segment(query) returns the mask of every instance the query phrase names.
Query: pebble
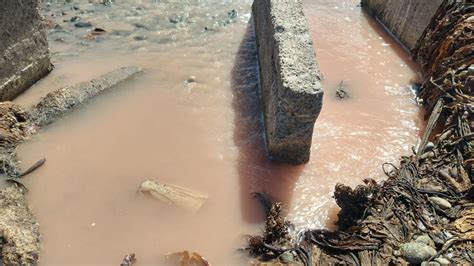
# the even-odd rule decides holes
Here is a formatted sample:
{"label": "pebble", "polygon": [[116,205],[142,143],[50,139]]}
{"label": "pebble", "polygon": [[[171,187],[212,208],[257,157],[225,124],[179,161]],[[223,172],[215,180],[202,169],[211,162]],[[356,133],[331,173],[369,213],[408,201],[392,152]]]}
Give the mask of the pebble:
{"label": "pebble", "polygon": [[93,25],[89,22],[77,22],[73,25],[76,27],[81,27],[79,28],[86,27],[90,27]]}
{"label": "pebble", "polygon": [[431,261],[427,262],[429,261],[425,261],[421,263],[421,266],[440,266],[440,263],[439,263],[435,261]]}
{"label": "pebble", "polygon": [[430,246],[434,247],[435,245],[433,240],[427,235],[419,235],[415,240],[416,242],[423,243]]}
{"label": "pebble", "polygon": [[412,263],[418,264],[423,262],[425,261],[436,254],[436,250],[428,245],[420,242],[413,241],[411,242],[402,244],[400,247],[401,247],[401,251],[406,260]]}
{"label": "pebble", "polygon": [[438,197],[429,197],[430,201],[435,204],[439,206],[440,208],[445,209],[450,209],[452,206],[448,200]]}
{"label": "pebble", "polygon": [[192,75],[191,76],[190,75],[186,81],[187,83],[191,83],[196,82],[196,77]]}
{"label": "pebble", "polygon": [[281,261],[281,262],[285,263],[289,263],[294,261],[294,257],[292,253],[289,251],[287,251],[283,253],[279,256],[279,258]]}
{"label": "pebble", "polygon": [[433,158],[435,155],[433,151],[428,151],[430,152],[423,153],[420,158],[423,159],[429,158]]}
{"label": "pebble", "polygon": [[434,146],[435,146],[433,142],[429,142],[425,145],[424,150],[425,152],[433,150]]}
{"label": "pebble", "polygon": [[142,41],[147,39],[148,38],[144,35],[137,35],[132,38],[137,41]]}
{"label": "pebble", "polygon": [[169,18],[169,20],[170,22],[175,24],[181,21],[181,18],[177,15],[173,14],[175,15],[171,15]]}
{"label": "pebble", "polygon": [[71,22],[75,22],[80,20],[80,17],[78,16],[73,16],[72,19],[71,17],[69,21]]}
{"label": "pebble", "polygon": [[440,257],[433,260],[437,261],[441,266],[446,266],[450,265],[450,261],[444,258]]}
{"label": "pebble", "polygon": [[468,72],[472,75],[474,75],[474,63],[472,66],[471,64],[468,68]]}

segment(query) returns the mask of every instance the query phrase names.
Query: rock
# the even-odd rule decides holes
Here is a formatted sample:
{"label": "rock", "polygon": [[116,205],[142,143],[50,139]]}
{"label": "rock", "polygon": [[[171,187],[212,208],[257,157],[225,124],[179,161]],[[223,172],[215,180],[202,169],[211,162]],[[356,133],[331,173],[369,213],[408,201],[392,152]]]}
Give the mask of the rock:
{"label": "rock", "polygon": [[292,253],[290,252],[292,251],[287,251],[283,253],[279,256],[280,261],[286,264],[290,263],[294,261],[294,257]]}
{"label": "rock", "polygon": [[196,82],[196,77],[192,75],[187,79],[186,80],[187,83],[192,83]]}
{"label": "rock", "polygon": [[432,247],[426,244],[414,241],[411,242],[402,244],[400,247],[401,247],[401,251],[406,260],[410,262],[411,263],[419,264],[433,256],[436,255],[436,250]]}
{"label": "rock", "polygon": [[432,158],[436,155],[435,154],[433,151],[429,151],[429,152],[424,153],[419,157],[422,159]]}
{"label": "rock", "polygon": [[182,17],[179,16],[175,14],[174,14],[169,17],[169,21],[174,24],[176,24],[182,21]]}
{"label": "rock", "polygon": [[450,202],[443,198],[437,197],[429,197],[430,201],[435,204],[439,206],[440,208],[445,209],[449,209],[453,206],[450,203]]}
{"label": "rock", "polygon": [[419,236],[415,238],[416,243],[417,242],[426,244],[432,247],[436,246],[435,245],[433,240],[427,235],[419,235]]}
{"label": "rock", "polygon": [[444,258],[440,257],[433,260],[437,261],[441,266],[446,266],[450,265],[450,261]]}
{"label": "rock", "polygon": [[468,68],[468,72],[472,75],[474,75],[474,65],[470,65]]}
{"label": "rock", "polygon": [[80,17],[78,16],[73,16],[72,19],[71,17],[69,21],[72,22],[76,22],[80,20]]}
{"label": "rock", "polygon": [[433,150],[434,146],[434,143],[433,142],[429,142],[425,145],[424,150],[426,152]]}
{"label": "rock", "polygon": [[431,262],[425,261],[421,263],[421,266],[440,266],[440,264],[438,262],[434,261],[429,261]]}
{"label": "rock", "polygon": [[345,87],[343,81],[344,83],[343,79],[339,84],[336,90],[336,97],[339,99],[346,99],[350,98],[350,96]]}
{"label": "rock", "polygon": [[73,25],[76,27],[83,28],[88,27],[92,27],[92,24],[89,22],[83,22],[79,21],[81,22],[77,22]]}
{"label": "rock", "polygon": [[228,16],[232,19],[236,19],[238,16],[238,12],[234,9],[232,10],[229,12],[228,11]]}
{"label": "rock", "polygon": [[137,36],[133,36],[133,39],[137,41],[142,41],[147,39],[148,38],[144,35],[135,35]]}

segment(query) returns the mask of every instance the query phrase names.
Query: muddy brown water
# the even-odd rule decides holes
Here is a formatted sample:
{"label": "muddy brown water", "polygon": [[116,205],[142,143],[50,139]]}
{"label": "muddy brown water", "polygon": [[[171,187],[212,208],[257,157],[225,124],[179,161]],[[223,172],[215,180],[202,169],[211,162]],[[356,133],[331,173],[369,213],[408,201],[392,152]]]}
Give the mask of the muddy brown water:
{"label": "muddy brown water", "polygon": [[[308,1],[304,4],[323,79],[325,94],[323,110],[315,126],[311,161],[303,166],[278,165],[269,161],[264,156],[261,119],[256,91],[257,80],[252,30],[247,22],[250,17],[250,2],[218,4],[189,4],[180,9],[170,4],[147,1],[117,4],[110,7],[81,3],[80,10],[96,9],[88,19],[99,25],[122,27],[117,35],[113,29],[98,40],[84,40],[87,30],[64,25],[64,32],[50,31],[50,41],[56,68],[50,75],[15,101],[29,107],[48,91],[70,84],[90,79],[124,65],[135,64],[145,68],[145,75],[93,100],[88,104],[42,130],[18,149],[21,165],[24,169],[43,156],[49,161],[24,181],[30,187],[29,202],[40,224],[43,242],[42,265],[117,265],[126,253],[136,252],[139,265],[166,264],[164,256],[168,253],[184,250],[198,251],[215,264],[242,264],[248,262],[245,255],[236,250],[244,244],[245,234],[259,232],[263,219],[262,211],[249,193],[259,191],[285,203],[289,217],[300,228],[332,228],[338,208],[331,197],[335,183],[340,182],[354,186],[366,178],[383,179],[381,163],[396,162],[399,156],[407,153],[415,142],[422,123],[411,92],[407,85],[418,76],[416,67],[408,60],[406,53],[357,7],[357,1]],[[149,177],[208,194],[209,198],[197,214],[190,214],[135,193],[138,185]],[[343,79],[352,98],[344,101],[336,100],[335,89]],[[53,4],[43,10],[49,18],[62,24],[63,17],[49,17],[65,8],[63,4]],[[158,15],[157,28],[146,29],[129,26],[138,22],[145,24]],[[238,11],[238,18],[230,24],[218,25],[231,9]],[[186,20],[170,26],[165,18],[175,14]],[[202,31],[210,22],[216,27],[211,31]],[[137,34],[146,36],[144,40],[132,39]],[[192,76],[196,77],[194,83],[187,80]]]}

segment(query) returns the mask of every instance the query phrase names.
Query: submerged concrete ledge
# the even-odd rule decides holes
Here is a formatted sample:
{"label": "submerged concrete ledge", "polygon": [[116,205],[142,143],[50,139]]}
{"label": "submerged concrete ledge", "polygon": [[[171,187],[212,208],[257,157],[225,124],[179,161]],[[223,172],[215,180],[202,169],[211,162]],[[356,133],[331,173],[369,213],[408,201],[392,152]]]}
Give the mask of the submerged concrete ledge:
{"label": "submerged concrete ledge", "polygon": [[373,15],[380,20],[389,31],[396,36],[405,47],[409,50],[413,50],[417,42],[420,38],[443,1],[441,0],[361,0],[361,4]]}
{"label": "submerged concrete ledge", "polygon": [[40,15],[38,10],[39,0],[19,0],[15,1],[1,1],[0,10],[0,101],[11,100],[27,89],[37,81],[49,73],[52,68],[50,61],[46,32]]}
{"label": "submerged concrete ledge", "polygon": [[277,160],[288,163],[297,164],[305,163],[309,160],[311,143],[314,124],[320,112],[322,105],[323,92],[320,82],[320,77],[312,42],[303,10],[301,0],[255,0],[253,4],[253,13],[259,62],[261,94],[263,104],[266,144],[269,156]]}

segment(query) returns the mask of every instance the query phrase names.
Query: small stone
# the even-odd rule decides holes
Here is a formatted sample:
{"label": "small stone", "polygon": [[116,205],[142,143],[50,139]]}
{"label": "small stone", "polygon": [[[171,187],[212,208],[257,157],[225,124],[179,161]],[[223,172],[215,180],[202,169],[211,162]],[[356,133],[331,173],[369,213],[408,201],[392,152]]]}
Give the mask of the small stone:
{"label": "small stone", "polygon": [[453,206],[450,203],[450,202],[443,198],[437,197],[429,197],[430,201],[435,204],[439,206],[440,208],[445,209],[449,209]]}
{"label": "small stone", "polygon": [[433,142],[429,142],[425,145],[424,150],[425,152],[433,150],[434,146],[435,146]]}
{"label": "small stone", "polygon": [[392,252],[394,256],[398,257],[402,255],[400,251],[401,250],[395,250]]}
{"label": "small stone", "polygon": [[238,16],[238,12],[234,9],[232,10],[229,12],[228,11],[228,16],[233,19],[237,18]]}
{"label": "small stone", "polygon": [[144,35],[137,35],[132,38],[137,41],[142,41],[147,39],[148,38]]}
{"label": "small stone", "polygon": [[185,80],[187,81],[185,82],[190,83],[196,82],[196,77],[192,75],[188,77],[189,78]]}
{"label": "small stone", "polygon": [[423,153],[420,158],[422,159],[433,158],[435,155],[433,151],[428,151],[430,152]]}
{"label": "small stone", "polygon": [[435,261],[436,261],[442,266],[446,266],[450,265],[450,261],[444,258],[440,257],[438,258],[436,258]]}
{"label": "small stone", "polygon": [[468,68],[469,73],[472,75],[474,75],[474,63],[472,66],[471,64]]}
{"label": "small stone", "polygon": [[440,266],[440,264],[438,262],[434,261],[429,261],[431,262],[425,261],[421,263],[421,266]]}
{"label": "small stone", "polygon": [[280,261],[284,263],[290,263],[294,261],[294,257],[292,253],[289,251],[287,251],[283,253],[279,256]]}
{"label": "small stone", "polygon": [[80,17],[78,16],[73,16],[72,19],[71,17],[69,21],[72,22],[76,22],[80,20]]}
{"label": "small stone", "polygon": [[93,25],[89,22],[77,22],[73,25],[76,27],[80,27],[81,28],[86,27],[90,27]]}
{"label": "small stone", "polygon": [[418,242],[408,242],[410,243],[405,243],[400,246],[401,247],[401,251],[406,260],[410,262],[411,263],[419,264],[433,256],[436,255],[436,250],[428,245]]}
{"label": "small stone", "polygon": [[427,235],[419,235],[419,236],[415,238],[416,243],[417,242],[426,244],[433,247],[435,246],[434,241]]}
{"label": "small stone", "polygon": [[182,18],[175,14],[174,14],[169,17],[169,21],[174,24],[181,22]]}

